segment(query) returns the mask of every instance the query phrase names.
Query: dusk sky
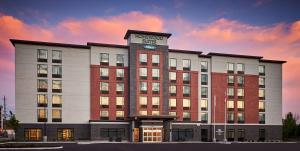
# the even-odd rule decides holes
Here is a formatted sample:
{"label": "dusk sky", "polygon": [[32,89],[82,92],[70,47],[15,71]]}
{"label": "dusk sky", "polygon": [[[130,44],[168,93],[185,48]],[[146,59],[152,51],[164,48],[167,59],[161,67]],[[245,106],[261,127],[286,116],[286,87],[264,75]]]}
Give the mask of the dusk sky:
{"label": "dusk sky", "polygon": [[[287,112],[293,112],[300,115],[300,0],[254,0],[250,1],[242,0],[219,0],[213,1],[209,0],[203,1],[197,0],[193,1],[165,0],[156,1],[152,0],[145,1],[137,0],[126,1],[122,0],[98,1],[86,1],[38,0],[34,1],[30,0],[0,0],[0,96],[6,95],[9,109],[14,111],[14,77],[15,72],[14,57],[14,48],[8,39],[19,39],[67,43],[84,44],[90,42],[125,44],[127,42],[123,39],[125,32],[129,29],[155,31],[158,32],[168,32],[173,34],[169,40],[169,47],[171,48],[201,51],[205,53],[212,52],[232,53],[263,56],[267,59],[275,59],[288,61],[283,66],[283,115]],[[1,98],[1,105],[3,101]]]}

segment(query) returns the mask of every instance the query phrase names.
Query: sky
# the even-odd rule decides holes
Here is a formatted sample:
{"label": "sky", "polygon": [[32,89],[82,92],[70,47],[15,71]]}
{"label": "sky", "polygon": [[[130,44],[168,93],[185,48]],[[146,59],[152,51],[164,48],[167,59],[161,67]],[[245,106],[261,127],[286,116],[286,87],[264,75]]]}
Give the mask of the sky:
{"label": "sky", "polygon": [[0,0],[0,96],[6,95],[9,110],[14,110],[14,93],[15,85],[14,78],[15,71],[14,58],[14,48],[9,41],[10,38],[18,39],[80,44],[85,44],[91,42],[122,44],[127,44],[123,38],[126,31],[130,29],[172,33],[169,43],[170,48],[194,50],[206,53],[213,52],[232,53],[263,56],[267,59],[275,59],[288,61],[283,66],[283,113],[292,112],[300,115],[300,0],[217,0],[213,1],[209,0],[166,0],[162,1],[156,0],[133,0],[129,1],[119,0],[102,1],[96,0],[92,1],[88,0],[83,1],[75,0],[71,1],[57,0]]}

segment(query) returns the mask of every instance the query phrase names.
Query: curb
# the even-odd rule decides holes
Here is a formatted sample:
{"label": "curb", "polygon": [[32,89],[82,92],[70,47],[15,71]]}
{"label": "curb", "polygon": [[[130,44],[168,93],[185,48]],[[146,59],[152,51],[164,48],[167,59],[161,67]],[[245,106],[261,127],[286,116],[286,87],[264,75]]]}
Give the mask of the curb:
{"label": "curb", "polygon": [[28,148],[30,147],[26,148],[0,148],[0,150],[47,150],[62,149],[63,147],[64,146],[59,146],[57,147],[36,147]]}

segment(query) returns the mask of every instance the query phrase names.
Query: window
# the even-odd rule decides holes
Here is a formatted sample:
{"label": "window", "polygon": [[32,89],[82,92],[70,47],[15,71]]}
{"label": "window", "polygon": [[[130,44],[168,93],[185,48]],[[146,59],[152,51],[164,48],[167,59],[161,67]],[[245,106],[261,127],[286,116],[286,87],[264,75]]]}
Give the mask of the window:
{"label": "window", "polygon": [[38,114],[37,113],[38,116],[38,122],[47,122],[47,109],[39,109],[37,110]]}
{"label": "window", "polygon": [[169,87],[169,91],[171,96],[176,96],[176,85],[170,85]]}
{"label": "window", "polygon": [[187,141],[192,140],[193,136],[193,129],[191,128],[186,129],[182,128],[178,129],[179,128],[173,128],[172,131],[172,140],[177,141]]}
{"label": "window", "polygon": [[236,70],[237,68],[237,73],[242,74],[244,73],[245,69],[245,65],[241,63],[237,63],[237,67]]}
{"label": "window", "polygon": [[48,84],[47,80],[45,79],[38,79],[37,82],[38,86],[38,90],[36,91],[41,92],[47,92]]}
{"label": "window", "polygon": [[107,68],[100,68],[100,75],[101,79],[107,80],[108,78],[109,80],[109,69]]}
{"label": "window", "polygon": [[244,101],[239,100],[238,102],[237,100],[237,107],[239,111],[243,111],[244,109]]}
{"label": "window", "polygon": [[183,109],[185,110],[189,110],[190,108],[190,99],[183,99]]}
{"label": "window", "polygon": [[242,88],[238,88],[237,91],[238,98],[240,99],[244,98],[244,89]]}
{"label": "window", "polygon": [[191,60],[187,59],[183,59],[182,61],[183,65],[183,70],[190,70],[191,68]]}
{"label": "window", "polygon": [[62,113],[61,109],[52,109],[52,122],[62,122]]}
{"label": "window", "polygon": [[123,80],[124,76],[124,69],[116,69],[116,76],[117,80]]}
{"label": "window", "polygon": [[229,98],[233,98],[234,96],[234,88],[227,88],[227,94]]}
{"label": "window", "polygon": [[152,97],[152,108],[158,109],[160,104],[160,98],[158,97]]}
{"label": "window", "polygon": [[62,51],[57,50],[53,50],[52,53],[52,63],[61,63],[62,61]]}
{"label": "window", "polygon": [[158,66],[160,61],[160,56],[158,55],[152,55],[152,65],[154,66]]}
{"label": "window", "polygon": [[119,94],[123,94],[124,92],[124,83],[116,83],[116,93]]}
{"label": "window", "polygon": [[172,111],[168,113],[170,114],[168,115],[172,116],[176,116],[176,112]]}
{"label": "window", "polygon": [[64,128],[58,128],[57,131],[57,137],[58,141],[70,141],[74,140],[74,129]]}
{"label": "window", "polygon": [[140,78],[145,80],[146,78],[147,80],[147,68],[141,68],[139,69],[140,71]]}
{"label": "window", "polygon": [[124,111],[116,111],[116,119],[119,120],[124,120]]}
{"label": "window", "polygon": [[265,75],[265,66],[263,65],[259,65],[259,75]]}
{"label": "window", "polygon": [[175,83],[176,81],[176,72],[169,72],[169,78],[172,83]]}
{"label": "window", "polygon": [[116,97],[116,108],[122,108],[124,105],[124,97]]}
{"label": "window", "polygon": [[101,93],[106,94],[110,93],[109,92],[109,83],[107,82],[100,82],[100,89]]}
{"label": "window", "polygon": [[52,77],[55,78],[61,78],[62,76],[62,66],[60,65],[53,65],[52,68]]}
{"label": "window", "polygon": [[159,94],[160,87],[160,83],[152,83],[152,93],[155,94]]}
{"label": "window", "polygon": [[140,93],[144,93],[143,94],[147,93],[147,82],[140,82]]}
{"label": "window", "polygon": [[233,111],[234,109],[234,101],[232,100],[228,100],[227,103],[227,108],[229,111]]}
{"label": "window", "polygon": [[109,112],[107,111],[100,111],[100,120],[108,120],[109,118]]}
{"label": "window", "polygon": [[186,121],[190,120],[190,113],[188,112],[183,112],[183,120]]}
{"label": "window", "polygon": [[208,70],[208,62],[206,61],[202,61],[200,62],[201,66],[201,72],[207,72]]}
{"label": "window", "polygon": [[116,57],[117,58],[116,65],[119,66],[124,66],[124,55],[122,54],[117,54]]}
{"label": "window", "polygon": [[259,123],[261,124],[265,124],[265,113],[259,113]]}
{"label": "window", "polygon": [[176,70],[177,64],[177,60],[174,58],[170,58],[169,61],[169,65],[170,69],[175,70]]}
{"label": "window", "polygon": [[48,51],[43,49],[39,49],[37,52],[37,61],[40,62],[47,62],[48,56]]}
{"label": "window", "polygon": [[147,111],[139,111],[139,114],[143,116],[147,115]]}
{"label": "window", "polygon": [[183,96],[187,97],[190,96],[190,86],[188,86],[184,85],[183,88]]}
{"label": "window", "polygon": [[61,93],[62,91],[62,81],[58,80],[53,80],[52,83],[52,92],[57,93]]}
{"label": "window", "polygon": [[266,137],[265,139],[266,135],[266,130],[264,129],[259,129],[259,141],[265,141]]}
{"label": "window", "polygon": [[139,103],[142,109],[143,108],[147,108],[147,97],[146,97],[143,96],[139,98]]}
{"label": "window", "polygon": [[107,53],[100,53],[100,65],[109,65],[109,54]]}
{"label": "window", "polygon": [[152,69],[152,79],[155,80],[159,80],[160,75],[159,74],[159,69]]}
{"label": "window", "polygon": [[265,89],[259,89],[259,99],[264,100],[265,98]]}
{"label": "window", "polygon": [[125,129],[123,128],[100,128],[100,135],[101,137],[114,138],[123,137],[121,138],[125,137]]}
{"label": "window", "polygon": [[244,141],[245,135],[245,129],[238,129],[238,134],[237,138],[238,136],[238,141]]}
{"label": "window", "polygon": [[52,95],[52,107],[61,107],[62,105],[62,96],[60,95]]}
{"label": "window", "polygon": [[152,115],[156,115],[156,116],[161,114],[158,112],[160,111],[152,111]]}
{"label": "window", "polygon": [[207,85],[208,83],[208,75],[206,74],[201,74],[201,85]]}
{"label": "window", "polygon": [[38,94],[37,97],[37,101],[38,107],[47,107],[48,100],[48,96],[45,94]]}
{"label": "window", "polygon": [[25,141],[38,141],[42,140],[42,129],[38,128],[37,129],[31,128],[26,128],[24,134],[25,132]]}
{"label": "window", "polygon": [[100,96],[100,106],[103,108],[108,108],[109,106],[109,97],[105,96]]}
{"label": "window", "polygon": [[142,65],[147,65],[147,54],[139,54],[139,58],[141,66]]}
{"label": "window", "polygon": [[227,72],[230,73],[234,73],[234,63],[227,63]]}
{"label": "window", "polygon": [[202,112],[203,111],[207,111],[208,107],[208,100],[204,99],[202,99],[200,103],[201,103],[200,105],[201,107]]}
{"label": "window", "polygon": [[48,65],[44,64],[38,64],[37,67],[37,71],[38,69],[37,74],[38,72],[37,76],[40,77],[47,77],[48,71]]}
{"label": "window", "polygon": [[238,111],[237,116],[238,123],[244,123],[244,113],[243,112],[239,112]]}
{"label": "window", "polygon": [[169,99],[169,105],[170,109],[176,109],[176,99],[172,98],[173,99]]}
{"label": "window", "polygon": [[233,86],[234,84],[234,76],[233,75],[229,75],[227,81],[229,86]]}
{"label": "window", "polygon": [[234,123],[234,112],[228,112],[227,122],[230,123]]}
{"label": "window", "polygon": [[263,101],[259,101],[259,112],[265,112],[265,102]]}
{"label": "window", "polygon": [[203,98],[207,98],[208,96],[208,88],[206,87],[201,87],[201,97]]}
{"label": "window", "polygon": [[234,141],[235,136],[235,132],[234,129],[228,129],[227,132],[227,140],[230,141]]}
{"label": "window", "polygon": [[244,84],[244,76],[237,76],[238,87],[239,86],[243,86]]}
{"label": "window", "polygon": [[190,83],[190,73],[183,73],[183,83],[188,84]]}
{"label": "window", "polygon": [[259,77],[259,86],[260,88],[264,88],[265,86],[265,78],[263,77]]}
{"label": "window", "polygon": [[206,112],[201,112],[201,123],[207,123],[208,119],[208,113]]}

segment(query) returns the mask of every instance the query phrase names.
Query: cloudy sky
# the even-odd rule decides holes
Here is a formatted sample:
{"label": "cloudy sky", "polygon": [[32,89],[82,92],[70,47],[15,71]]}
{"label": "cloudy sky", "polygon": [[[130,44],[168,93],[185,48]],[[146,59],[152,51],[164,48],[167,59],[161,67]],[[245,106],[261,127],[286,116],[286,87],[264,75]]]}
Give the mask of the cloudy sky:
{"label": "cloudy sky", "polygon": [[126,44],[123,38],[127,29],[145,30],[161,32],[169,32],[173,34],[169,41],[170,48],[187,49],[201,51],[205,53],[212,52],[235,53],[253,55],[261,55],[268,59],[276,59],[289,61],[283,67],[283,113],[291,111],[300,115],[300,1],[294,0],[254,0],[250,1],[242,0],[234,0],[226,1],[218,0],[214,1],[206,0],[201,1],[197,0],[193,1],[167,0],[162,1],[146,0],[148,1],[134,0],[126,2],[123,0],[112,0],[104,2],[98,1],[87,1],[38,0],[34,1],[30,0],[0,0],[0,96],[6,95],[8,100],[8,105],[9,109],[14,110],[14,49],[9,40],[10,38],[32,40],[58,42],[82,44],[86,44],[86,42],[92,42]]}

